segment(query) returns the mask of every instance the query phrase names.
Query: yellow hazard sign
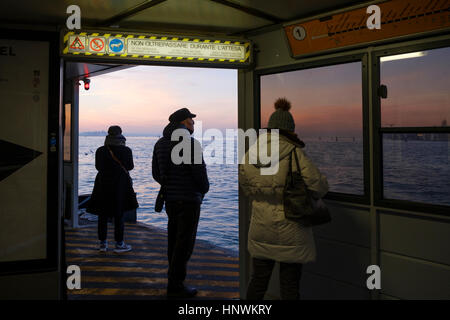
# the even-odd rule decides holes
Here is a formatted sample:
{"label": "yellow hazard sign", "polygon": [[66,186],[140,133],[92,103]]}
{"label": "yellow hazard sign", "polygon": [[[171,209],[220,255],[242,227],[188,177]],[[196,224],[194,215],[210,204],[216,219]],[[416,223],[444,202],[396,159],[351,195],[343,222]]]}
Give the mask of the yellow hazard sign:
{"label": "yellow hazard sign", "polygon": [[251,64],[252,60],[252,45],[250,41],[243,39],[226,40],[222,39],[210,39],[181,36],[167,36],[143,34],[120,33],[116,32],[91,32],[85,31],[81,32],[65,31],[62,34],[63,39],[62,56],[77,56],[113,59],[164,61],[184,62],[197,64],[208,63],[235,66],[247,66]]}

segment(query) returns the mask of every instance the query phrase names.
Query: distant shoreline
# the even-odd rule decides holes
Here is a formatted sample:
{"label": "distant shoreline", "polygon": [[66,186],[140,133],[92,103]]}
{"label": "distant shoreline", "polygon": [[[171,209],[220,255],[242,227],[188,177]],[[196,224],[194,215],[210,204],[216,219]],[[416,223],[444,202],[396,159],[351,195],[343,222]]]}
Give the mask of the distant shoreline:
{"label": "distant shoreline", "polygon": [[[79,133],[79,136],[103,136],[103,137],[107,135],[107,132],[103,131],[93,131],[91,132],[83,132]],[[133,137],[159,137],[160,135],[161,134],[147,133],[128,133],[130,134],[126,134],[126,136]]]}

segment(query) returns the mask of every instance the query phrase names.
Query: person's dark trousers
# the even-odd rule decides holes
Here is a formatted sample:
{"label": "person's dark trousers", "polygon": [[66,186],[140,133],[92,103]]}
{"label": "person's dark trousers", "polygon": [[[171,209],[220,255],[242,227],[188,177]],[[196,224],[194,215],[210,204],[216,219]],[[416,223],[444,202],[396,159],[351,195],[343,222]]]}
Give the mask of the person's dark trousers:
{"label": "person's dark trousers", "polygon": [[168,260],[169,264],[168,273],[168,289],[175,289],[182,287],[186,276],[186,272],[187,264],[191,256],[195,244],[196,236],[200,213],[200,203],[177,201],[166,202],[166,212],[168,216]]}
{"label": "person's dark trousers", "polygon": [[[250,282],[247,291],[247,300],[262,300],[267,290],[268,284],[270,280],[275,262],[274,260],[268,260],[253,258],[253,268]],[[280,262],[280,284],[281,300],[296,300],[300,299],[299,292],[299,288],[302,271],[302,264],[296,263],[286,263]]]}
{"label": "person's dark trousers", "polygon": [[[114,218],[114,237],[116,242],[119,243],[123,241],[124,229],[124,215],[122,214],[117,214]],[[105,241],[107,238],[107,229],[108,217],[105,215],[99,215],[98,222],[98,236],[100,241]]]}

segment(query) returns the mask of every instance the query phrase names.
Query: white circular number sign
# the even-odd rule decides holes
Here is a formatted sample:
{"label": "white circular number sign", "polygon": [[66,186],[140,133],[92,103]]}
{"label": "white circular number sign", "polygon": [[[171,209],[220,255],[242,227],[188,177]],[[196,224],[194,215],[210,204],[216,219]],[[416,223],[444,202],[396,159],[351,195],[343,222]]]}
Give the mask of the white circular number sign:
{"label": "white circular number sign", "polygon": [[306,36],[306,32],[304,28],[300,26],[297,26],[292,30],[294,38],[297,40],[303,40]]}

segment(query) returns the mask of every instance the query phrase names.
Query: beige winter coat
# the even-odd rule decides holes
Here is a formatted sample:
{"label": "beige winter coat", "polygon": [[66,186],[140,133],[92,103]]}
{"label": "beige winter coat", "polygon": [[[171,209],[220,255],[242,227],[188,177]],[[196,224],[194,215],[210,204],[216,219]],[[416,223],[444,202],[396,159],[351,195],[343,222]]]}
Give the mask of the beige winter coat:
{"label": "beige winter coat", "polygon": [[[280,158],[278,173],[270,175],[262,175],[258,165],[249,164],[249,154],[257,152],[257,143],[250,147],[246,155],[246,163],[239,166],[239,173],[240,185],[243,191],[251,198],[252,212],[248,238],[248,250],[252,257],[263,259],[270,259],[281,262],[292,263],[305,263],[315,261],[316,253],[312,227],[303,227],[295,221],[285,219],[282,196],[289,165],[289,155],[295,146],[299,161],[303,178],[309,190],[313,191],[314,197],[321,198],[328,192],[328,183],[326,177],[320,173],[317,168],[301,149],[301,148],[289,139],[279,134],[279,150]],[[270,150],[271,140],[271,133],[259,135],[258,142],[261,138],[263,145],[267,143],[267,150]],[[293,171],[296,171],[295,160],[293,156]]]}

